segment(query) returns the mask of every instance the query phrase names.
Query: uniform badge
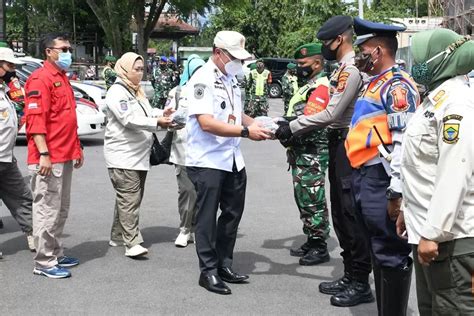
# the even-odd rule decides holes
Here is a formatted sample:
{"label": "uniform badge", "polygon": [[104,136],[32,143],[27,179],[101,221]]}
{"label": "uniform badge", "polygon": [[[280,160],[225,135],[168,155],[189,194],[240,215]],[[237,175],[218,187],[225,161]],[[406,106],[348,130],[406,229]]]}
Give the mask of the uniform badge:
{"label": "uniform badge", "polygon": [[452,115],[448,115],[443,118],[443,141],[446,143],[450,144],[454,144],[458,142],[459,138],[459,133],[460,123],[452,123],[448,122],[453,120],[460,122],[463,118],[463,116],[455,114],[450,114]]}
{"label": "uniform badge", "polygon": [[337,90],[338,93],[340,93],[344,91],[346,87],[348,76],[349,78],[349,73],[347,72],[342,72],[339,76],[339,77],[336,90]]}
{"label": "uniform badge", "polygon": [[225,110],[224,109],[226,108],[226,104],[224,100],[220,105],[221,109]]}
{"label": "uniform badge", "polygon": [[21,89],[21,86],[19,81],[17,80],[15,81],[14,82],[14,87],[18,89]]}
{"label": "uniform badge", "polygon": [[120,107],[121,111],[125,112],[126,111],[128,110],[128,102],[125,100],[120,100]]}
{"label": "uniform badge", "polygon": [[205,85],[201,84],[195,84],[194,87],[194,95],[195,99],[202,99],[204,95],[205,87]]}
{"label": "uniform badge", "polygon": [[302,48],[300,51],[300,52],[302,56],[306,56],[307,54],[307,48]]}
{"label": "uniform badge", "polygon": [[378,81],[377,81],[375,85],[370,90],[371,93],[375,93],[385,82],[386,81],[382,79]]}
{"label": "uniform badge", "polygon": [[392,104],[392,108],[394,112],[402,112],[406,111],[409,107],[409,103],[407,98],[408,92],[408,90],[404,88],[400,85],[397,85],[394,89],[390,91],[390,93],[392,97],[393,102]]}
{"label": "uniform badge", "polygon": [[36,103],[30,103],[28,104],[28,108],[29,110],[33,109],[37,109],[38,108],[38,104]]}
{"label": "uniform badge", "polygon": [[59,82],[54,82],[54,86],[56,87],[60,87],[62,85],[61,82],[57,81]]}
{"label": "uniform badge", "polygon": [[1,110],[0,113],[0,118],[2,121],[6,121],[8,119],[9,115],[9,113],[7,109],[3,109],[5,110]]}
{"label": "uniform badge", "polygon": [[445,94],[445,91],[444,90],[440,90],[434,97],[434,99],[433,97],[434,102],[438,102]]}

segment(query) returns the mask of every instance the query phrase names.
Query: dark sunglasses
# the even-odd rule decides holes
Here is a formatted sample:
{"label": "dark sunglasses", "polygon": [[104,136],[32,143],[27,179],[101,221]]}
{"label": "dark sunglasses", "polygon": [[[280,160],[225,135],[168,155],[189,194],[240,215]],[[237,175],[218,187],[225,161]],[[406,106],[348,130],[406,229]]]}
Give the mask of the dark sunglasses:
{"label": "dark sunglasses", "polygon": [[73,48],[71,47],[47,47],[50,49],[55,49],[60,50],[65,53],[68,52],[72,53],[73,52]]}

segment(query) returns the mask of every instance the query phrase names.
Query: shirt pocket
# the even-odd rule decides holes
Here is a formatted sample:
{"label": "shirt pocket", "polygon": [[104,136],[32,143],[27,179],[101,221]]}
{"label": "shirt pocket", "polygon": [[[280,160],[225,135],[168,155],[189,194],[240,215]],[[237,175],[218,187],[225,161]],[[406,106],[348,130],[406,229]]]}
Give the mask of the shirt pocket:
{"label": "shirt pocket", "polygon": [[220,89],[216,89],[215,91],[214,102],[214,111],[215,119],[220,120],[218,121],[228,122],[229,114],[233,113],[232,105],[225,91],[221,91]]}
{"label": "shirt pocket", "polygon": [[69,88],[62,86],[58,87],[53,88],[51,95],[51,106],[50,108],[52,112],[58,113],[66,110],[70,110],[72,105],[70,99],[70,94],[71,92],[67,90]]}
{"label": "shirt pocket", "polygon": [[404,136],[404,141],[405,151],[404,151],[402,163],[406,165],[418,168],[425,163],[429,163],[436,162],[438,155],[437,132],[436,123],[435,119],[428,122],[414,122],[408,127]]}

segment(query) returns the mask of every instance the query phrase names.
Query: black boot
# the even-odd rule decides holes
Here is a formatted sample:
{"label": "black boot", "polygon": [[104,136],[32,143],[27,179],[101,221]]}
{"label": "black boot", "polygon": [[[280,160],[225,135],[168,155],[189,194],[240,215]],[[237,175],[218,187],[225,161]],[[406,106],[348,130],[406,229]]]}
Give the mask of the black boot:
{"label": "black boot", "polygon": [[301,257],[305,256],[308,251],[309,251],[310,247],[309,242],[307,241],[298,248],[294,249],[290,249],[290,255],[296,257]]}
{"label": "black boot", "polygon": [[326,262],[330,260],[326,242],[322,240],[309,240],[309,244],[310,248],[307,252],[299,261],[300,265],[308,266],[320,264]]}
{"label": "black boot", "polygon": [[336,294],[331,297],[330,302],[332,305],[340,307],[346,307],[355,306],[364,303],[370,303],[374,301],[374,298],[369,284],[357,281],[352,281],[350,285],[342,292]]}
{"label": "black boot", "polygon": [[335,294],[342,292],[348,288],[352,281],[350,275],[346,273],[343,277],[337,280],[330,282],[323,282],[319,284],[319,291],[324,294],[334,295]]}
{"label": "black boot", "polygon": [[375,287],[376,297],[377,307],[378,315],[380,316],[381,314],[381,290],[382,286],[381,281],[381,269],[379,265],[373,264],[374,283]]}
{"label": "black boot", "polygon": [[388,268],[381,268],[381,282],[382,286],[381,293],[381,316],[405,316],[407,310],[411,281],[413,264],[411,258],[409,258],[409,262],[407,266],[402,269]]}

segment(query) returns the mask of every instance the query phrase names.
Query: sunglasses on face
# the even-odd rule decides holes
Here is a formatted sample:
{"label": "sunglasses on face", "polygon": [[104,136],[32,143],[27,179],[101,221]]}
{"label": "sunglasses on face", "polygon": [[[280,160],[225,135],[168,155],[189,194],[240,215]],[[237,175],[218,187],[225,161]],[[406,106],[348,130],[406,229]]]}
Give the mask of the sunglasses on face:
{"label": "sunglasses on face", "polygon": [[73,48],[71,47],[48,47],[49,49],[53,49],[60,50],[64,53],[70,52],[71,53],[73,52]]}

